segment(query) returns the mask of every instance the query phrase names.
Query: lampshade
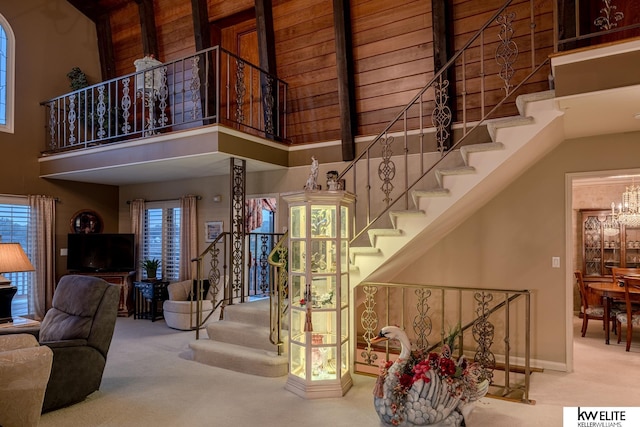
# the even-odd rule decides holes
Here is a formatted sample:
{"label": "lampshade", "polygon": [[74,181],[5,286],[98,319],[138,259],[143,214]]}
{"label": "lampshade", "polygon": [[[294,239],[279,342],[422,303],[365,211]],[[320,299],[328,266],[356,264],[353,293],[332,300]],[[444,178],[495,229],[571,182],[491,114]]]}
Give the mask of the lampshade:
{"label": "lampshade", "polygon": [[0,243],[0,273],[22,272],[29,271],[34,271],[35,269],[27,257],[20,244],[18,243]]}

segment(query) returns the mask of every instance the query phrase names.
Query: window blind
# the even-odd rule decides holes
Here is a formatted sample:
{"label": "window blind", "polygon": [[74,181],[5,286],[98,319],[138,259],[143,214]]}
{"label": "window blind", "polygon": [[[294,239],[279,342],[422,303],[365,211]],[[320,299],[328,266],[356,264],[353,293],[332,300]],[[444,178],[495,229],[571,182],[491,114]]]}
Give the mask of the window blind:
{"label": "window blind", "polygon": [[[143,259],[156,259],[160,260],[160,272],[162,279],[170,281],[176,281],[179,277],[180,253],[180,219],[181,211],[176,200],[172,202],[149,202],[145,211],[144,241],[143,254]],[[143,271],[143,276],[147,273]]]}
{"label": "window blind", "polygon": [[[30,223],[30,208],[27,204],[26,198],[0,197],[0,242],[5,243],[20,243],[27,256],[31,261],[34,257],[33,250],[30,245],[29,234],[31,230]],[[33,278],[33,272],[20,272],[18,273],[5,273],[4,275],[18,290],[12,301],[12,313],[17,316],[23,316],[29,314],[28,303],[32,288]]]}

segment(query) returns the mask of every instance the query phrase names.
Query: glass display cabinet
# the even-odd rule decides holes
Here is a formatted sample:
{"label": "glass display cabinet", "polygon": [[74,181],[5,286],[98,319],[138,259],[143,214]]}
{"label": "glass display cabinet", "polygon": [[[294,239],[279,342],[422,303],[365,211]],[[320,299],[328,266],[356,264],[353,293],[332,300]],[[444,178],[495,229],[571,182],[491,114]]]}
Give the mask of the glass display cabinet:
{"label": "glass display cabinet", "polygon": [[285,195],[284,199],[289,203],[289,290],[290,311],[289,360],[289,373],[285,389],[305,398],[342,397],[352,385],[349,356],[350,348],[348,261],[348,245],[350,230],[350,207],[356,197],[352,194],[342,191],[306,191]]}
{"label": "glass display cabinet", "polygon": [[640,229],[622,225],[612,217],[611,210],[581,210],[582,228],[582,272],[586,281],[608,281],[612,277],[612,267],[640,267]]}

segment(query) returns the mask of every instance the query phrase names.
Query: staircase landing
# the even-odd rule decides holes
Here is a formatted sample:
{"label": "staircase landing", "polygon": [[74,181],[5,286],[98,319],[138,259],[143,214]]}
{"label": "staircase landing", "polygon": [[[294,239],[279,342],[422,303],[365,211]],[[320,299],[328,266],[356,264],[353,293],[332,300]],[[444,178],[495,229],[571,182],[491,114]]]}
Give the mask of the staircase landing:
{"label": "staircase landing", "polygon": [[277,347],[269,341],[269,300],[265,299],[259,301],[230,305],[224,308],[224,320],[209,323],[206,328],[209,339],[201,339],[190,344],[194,360],[200,363],[254,375],[269,377],[277,377],[287,375],[288,371],[288,358],[286,354],[278,356]]}

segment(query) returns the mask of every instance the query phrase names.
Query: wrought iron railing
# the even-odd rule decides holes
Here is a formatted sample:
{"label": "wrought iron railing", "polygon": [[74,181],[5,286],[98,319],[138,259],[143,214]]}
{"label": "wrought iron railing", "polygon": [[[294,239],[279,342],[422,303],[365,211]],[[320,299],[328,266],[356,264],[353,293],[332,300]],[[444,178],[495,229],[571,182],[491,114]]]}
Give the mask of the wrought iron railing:
{"label": "wrought iron railing", "polygon": [[[536,89],[542,81],[547,82],[548,69],[541,78],[539,71],[550,63],[547,56],[537,60],[536,41],[540,36],[536,26],[534,4],[532,0],[525,4],[508,0],[491,17],[453,56],[374,139],[340,174],[338,180],[345,180],[345,189],[359,195],[355,207],[355,233],[352,239],[352,244],[384,217],[393,208],[406,210],[414,207],[409,193],[421,182],[435,188],[439,186],[433,174],[427,175],[446,162],[456,161],[449,156],[463,144],[516,93],[536,75],[538,79]],[[514,34],[516,30],[516,21],[518,30],[525,34],[520,40],[525,42],[530,54],[523,61],[517,62],[519,50]],[[437,148],[441,155],[434,159],[428,155],[434,150],[427,150],[428,128],[435,128],[435,140]],[[460,93],[458,99],[450,101],[449,96],[451,83],[447,77],[451,69],[458,74],[456,84]],[[450,105],[458,105],[459,136],[452,132],[453,114]],[[480,91],[472,99],[466,95],[472,83]],[[493,45],[493,73],[491,75],[487,53]],[[479,119],[473,123],[467,121],[472,109]],[[527,10],[527,19],[516,18],[517,13]],[[474,58],[475,64],[466,64]],[[501,96],[495,95],[498,90],[502,92]],[[490,103],[486,100],[493,97]]]}
{"label": "wrought iron railing", "polygon": [[383,283],[368,282],[357,287],[355,291],[358,342],[356,344],[356,372],[377,374],[381,359],[388,360],[396,357],[400,349],[392,343],[382,346],[373,346],[370,342],[385,325],[397,325],[405,330],[416,350],[430,351],[442,345],[443,341],[458,324],[463,331],[457,336],[456,353],[481,365],[484,377],[491,381],[489,394],[528,403],[531,368],[530,331],[531,296],[529,290],[517,290]]}
{"label": "wrought iron railing", "polygon": [[165,63],[78,90],[41,103],[46,109],[46,148],[44,153],[52,153],[153,136],[164,133],[212,124],[224,124],[246,132],[277,140],[286,140],[286,83],[220,47],[216,46],[178,60]]}
{"label": "wrought iron railing", "polygon": [[[213,303],[213,312],[222,307],[221,317],[224,316],[224,307],[235,303],[248,301],[252,298],[269,297],[279,286],[279,273],[276,266],[270,264],[268,260],[270,255],[282,237],[282,233],[246,233],[245,238],[248,243],[245,246],[245,259],[250,261],[244,278],[237,278],[231,274],[231,267],[234,263],[231,258],[234,254],[232,243],[231,233],[223,232],[195,259],[196,265],[198,285],[200,290],[204,280],[208,280]],[[201,317],[202,309],[198,308],[197,317],[197,324],[201,325],[208,320]],[[196,328],[196,338],[199,339],[199,328]]]}
{"label": "wrought iron railing", "polygon": [[558,2],[557,18],[558,22],[557,37],[557,47],[559,51],[563,51],[640,36],[640,16],[638,16],[638,8],[631,2],[624,0],[606,0],[585,2],[584,0]]}
{"label": "wrought iron railing", "polygon": [[270,253],[268,257],[268,263],[275,268],[276,276],[272,282],[273,286],[270,293],[270,341],[277,346],[278,355],[282,355],[284,351],[284,341],[282,336],[284,319],[288,308],[288,270],[287,266],[288,258],[288,231],[280,239]]}

